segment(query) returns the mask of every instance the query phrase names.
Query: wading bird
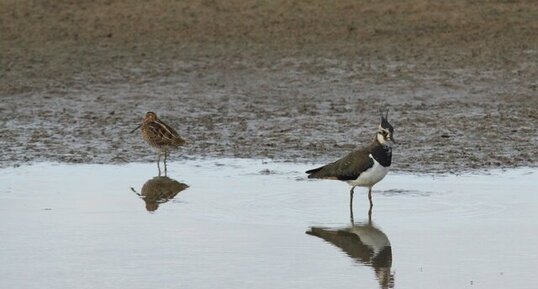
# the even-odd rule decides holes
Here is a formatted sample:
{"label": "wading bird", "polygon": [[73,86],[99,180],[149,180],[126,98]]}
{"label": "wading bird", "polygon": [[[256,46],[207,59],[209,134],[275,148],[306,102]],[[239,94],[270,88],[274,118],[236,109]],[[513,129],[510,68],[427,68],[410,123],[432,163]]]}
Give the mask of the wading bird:
{"label": "wading bird", "polygon": [[350,208],[352,210],[354,189],[357,186],[369,187],[369,192],[368,196],[371,208],[373,206],[371,193],[373,185],[383,179],[387,173],[391,164],[392,154],[392,149],[389,143],[395,143],[393,136],[393,127],[388,121],[388,110],[385,115],[381,114],[381,121],[374,139],[368,146],[355,150],[344,157],[334,162],[318,168],[306,171],[308,178],[334,179],[348,182],[352,187],[350,191]]}
{"label": "wading bird", "polygon": [[167,156],[169,151],[185,144],[187,142],[180,137],[176,131],[158,118],[154,112],[147,112],[142,123],[135,128],[131,133],[135,132],[136,130],[140,128],[143,139],[158,152],[158,161],[157,163],[160,177],[161,174],[160,163],[161,154],[164,154],[164,170],[166,176],[167,170],[166,164]]}

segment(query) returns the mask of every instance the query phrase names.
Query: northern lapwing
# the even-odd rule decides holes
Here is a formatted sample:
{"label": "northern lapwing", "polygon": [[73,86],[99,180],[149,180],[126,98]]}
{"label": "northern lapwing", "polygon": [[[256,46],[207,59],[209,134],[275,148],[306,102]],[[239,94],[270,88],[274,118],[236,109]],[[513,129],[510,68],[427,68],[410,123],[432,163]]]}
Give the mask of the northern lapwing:
{"label": "northern lapwing", "polygon": [[140,124],[130,132],[132,133],[140,128],[141,130],[142,138],[152,147],[158,152],[158,160],[157,164],[158,166],[159,176],[161,175],[160,164],[160,160],[161,154],[164,154],[164,163],[165,177],[167,172],[166,161],[169,150],[174,149],[185,144],[186,142],[175,130],[158,118],[154,112],[147,112],[141,124]]}
{"label": "northern lapwing", "polygon": [[391,143],[395,143],[393,136],[393,127],[388,121],[388,110],[384,116],[381,112],[381,121],[374,139],[368,146],[355,150],[344,157],[334,162],[318,168],[306,171],[308,178],[334,179],[348,182],[352,187],[350,191],[350,207],[352,211],[354,189],[356,186],[369,187],[368,197],[370,202],[370,207],[373,206],[371,193],[373,186],[384,178],[388,172],[391,164],[392,154],[392,150]]}

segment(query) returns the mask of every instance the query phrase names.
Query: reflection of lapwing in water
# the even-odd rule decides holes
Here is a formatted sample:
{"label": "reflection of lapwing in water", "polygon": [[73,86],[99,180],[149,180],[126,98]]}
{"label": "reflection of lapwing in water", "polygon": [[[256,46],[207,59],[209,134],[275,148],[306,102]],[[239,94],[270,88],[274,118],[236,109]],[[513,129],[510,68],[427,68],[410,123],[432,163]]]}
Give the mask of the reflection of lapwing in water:
{"label": "reflection of lapwing in water", "polygon": [[353,218],[351,226],[344,228],[334,228],[312,227],[305,233],[321,238],[339,248],[356,261],[373,268],[380,288],[385,289],[394,287],[394,276],[391,272],[392,260],[392,253],[390,241],[386,235],[371,222],[371,212],[369,212],[369,217],[367,222],[363,223],[353,223]]}
{"label": "reflection of lapwing in water", "polygon": [[146,210],[152,212],[157,210],[160,204],[165,203],[172,199],[179,193],[189,187],[188,185],[184,184],[165,176],[158,176],[149,180],[142,186],[141,193],[137,193],[133,188],[131,188],[139,197],[143,199],[146,205]]}
{"label": "reflection of lapwing in water", "polygon": [[142,123],[135,128],[131,133],[140,128],[142,136],[147,143],[157,151],[158,155],[158,161],[157,163],[160,177],[161,174],[160,163],[161,154],[164,154],[164,167],[165,175],[166,177],[167,170],[166,161],[169,150],[174,149],[185,144],[185,140],[181,138],[177,132],[158,118],[154,112],[147,112]]}
{"label": "reflection of lapwing in water", "polygon": [[368,146],[355,150],[344,157],[334,162],[318,168],[306,171],[308,178],[335,179],[348,182],[352,187],[350,191],[350,208],[352,208],[354,190],[355,186],[369,187],[369,195],[370,207],[373,206],[371,193],[373,186],[384,178],[388,171],[391,164],[392,154],[392,149],[388,141],[394,142],[393,135],[393,127],[388,121],[388,111],[385,116],[381,115],[381,121],[375,138]]}

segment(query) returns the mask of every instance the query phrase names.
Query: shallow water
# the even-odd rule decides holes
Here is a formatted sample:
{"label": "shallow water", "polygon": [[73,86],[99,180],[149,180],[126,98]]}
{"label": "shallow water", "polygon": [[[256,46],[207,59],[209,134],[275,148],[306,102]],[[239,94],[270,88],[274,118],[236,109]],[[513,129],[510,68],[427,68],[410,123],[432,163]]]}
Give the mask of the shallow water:
{"label": "shallow water", "polygon": [[106,165],[70,165],[46,163],[0,170],[0,288],[381,288],[536,288],[538,281],[535,271],[538,266],[538,208],[537,170],[527,168],[474,174],[435,176],[391,173],[374,188],[374,206],[370,223],[368,219],[368,203],[365,189],[356,189],[353,227],[350,222],[348,185],[336,181],[306,180],[304,172],[312,165],[268,162],[258,160],[221,159],[175,162],[168,165],[168,179],[154,178],[158,171],[154,164]]}

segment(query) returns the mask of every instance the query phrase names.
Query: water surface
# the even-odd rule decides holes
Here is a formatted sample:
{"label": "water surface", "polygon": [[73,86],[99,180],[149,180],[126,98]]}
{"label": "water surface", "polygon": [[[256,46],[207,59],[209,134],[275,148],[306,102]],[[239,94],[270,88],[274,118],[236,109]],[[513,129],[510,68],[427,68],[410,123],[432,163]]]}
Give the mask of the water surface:
{"label": "water surface", "polygon": [[44,163],[0,170],[0,288],[348,288],[536,288],[538,281],[535,271],[538,266],[538,198],[536,169],[520,169],[471,174],[438,176],[391,173],[374,188],[374,207],[369,220],[366,189],[356,189],[353,224],[348,207],[348,185],[337,181],[307,180],[304,173],[311,165],[270,162],[259,160],[217,159],[169,163],[168,178],[156,178],[157,170],[155,164],[103,165],[72,165]]}

